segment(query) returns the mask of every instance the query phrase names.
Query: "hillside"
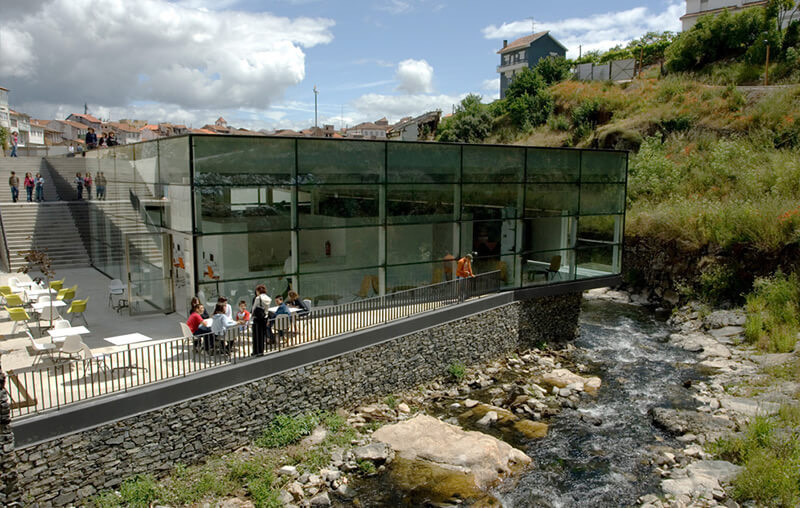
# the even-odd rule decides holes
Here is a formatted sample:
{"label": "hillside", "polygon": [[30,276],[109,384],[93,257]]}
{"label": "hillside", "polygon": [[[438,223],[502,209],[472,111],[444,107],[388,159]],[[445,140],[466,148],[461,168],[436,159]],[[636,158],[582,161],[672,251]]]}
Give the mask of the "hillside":
{"label": "hillside", "polygon": [[[622,84],[563,81],[549,87],[554,107],[545,124],[531,129],[516,129],[507,116],[496,116],[487,141],[527,145],[615,148],[631,151],[625,238],[630,252],[627,277],[631,281],[714,293],[710,298],[736,297],[748,289],[755,276],[770,274],[779,267],[792,272],[800,233],[800,85],[766,87],[711,86],[689,75],[675,75],[659,79],[654,68],[642,79]],[[659,263],[652,264],[651,256],[670,254]]]}

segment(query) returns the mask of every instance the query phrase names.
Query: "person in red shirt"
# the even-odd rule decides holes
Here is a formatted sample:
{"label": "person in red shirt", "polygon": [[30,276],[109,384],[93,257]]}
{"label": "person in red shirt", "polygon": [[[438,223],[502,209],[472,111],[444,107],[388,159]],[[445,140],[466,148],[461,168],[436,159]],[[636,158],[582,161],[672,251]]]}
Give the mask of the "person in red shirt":
{"label": "person in red shirt", "polygon": [[240,325],[239,329],[243,334],[246,330],[246,324],[250,321],[251,315],[247,308],[247,303],[243,300],[239,302],[239,310],[236,314],[236,322]]}
{"label": "person in red shirt", "polygon": [[210,328],[204,325],[202,315],[204,311],[204,306],[198,303],[193,306],[192,311],[186,323],[194,335],[203,335],[211,332]]}

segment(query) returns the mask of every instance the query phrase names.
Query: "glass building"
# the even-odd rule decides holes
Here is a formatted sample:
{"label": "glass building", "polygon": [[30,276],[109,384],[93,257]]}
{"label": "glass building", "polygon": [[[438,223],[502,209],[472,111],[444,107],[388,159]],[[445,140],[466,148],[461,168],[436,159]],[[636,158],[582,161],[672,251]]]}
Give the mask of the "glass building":
{"label": "glass building", "polygon": [[89,152],[86,170],[105,173],[107,201],[93,201],[89,209],[89,244],[93,266],[112,277],[130,281],[131,301],[137,311],[186,311],[190,298],[198,293],[207,300],[220,293],[235,301],[250,299],[256,284],[265,283],[271,296],[285,293],[289,285],[317,305],[340,303],[448,280],[455,276],[455,259],[474,251],[476,273],[498,270],[507,289],[620,274],[628,153],[619,151],[411,142],[205,135],[189,135]]}

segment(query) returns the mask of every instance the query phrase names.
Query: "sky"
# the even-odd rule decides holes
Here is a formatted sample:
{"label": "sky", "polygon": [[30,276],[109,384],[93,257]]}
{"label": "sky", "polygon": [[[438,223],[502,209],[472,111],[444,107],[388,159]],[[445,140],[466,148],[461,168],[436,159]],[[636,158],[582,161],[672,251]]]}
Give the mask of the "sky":
{"label": "sky", "polygon": [[578,50],[607,49],[651,31],[679,30],[686,3],[679,0],[618,0],[607,3],[586,0],[477,2],[470,0],[99,0],[0,0],[0,86],[10,89],[10,108],[44,119],[62,119],[88,105],[90,113],[104,120],[125,118],[182,123],[198,128],[223,116],[230,125],[252,129],[306,128],[315,124],[315,85],[319,125],[349,126],[385,117],[391,122],[439,108],[447,113],[468,93],[478,93],[486,103],[499,97],[498,54],[504,38],[510,41],[535,31],[549,30],[576,58]]}

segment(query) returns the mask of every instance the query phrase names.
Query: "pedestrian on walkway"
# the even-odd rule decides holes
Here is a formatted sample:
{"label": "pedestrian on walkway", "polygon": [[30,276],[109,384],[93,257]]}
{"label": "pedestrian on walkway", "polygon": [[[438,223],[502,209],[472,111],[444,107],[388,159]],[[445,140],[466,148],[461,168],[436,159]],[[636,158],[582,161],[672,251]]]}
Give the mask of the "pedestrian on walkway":
{"label": "pedestrian on walkway", "polygon": [[82,200],[83,192],[83,185],[84,181],[81,175],[81,173],[77,172],[74,181],[75,185],[76,183],[77,193],[77,198],[78,200]]}
{"label": "pedestrian on walkway", "polygon": [[91,192],[92,188],[92,185],[93,181],[90,172],[87,172],[85,177],[84,180],[84,186],[86,190],[86,195],[88,200],[91,200],[92,196]]}
{"label": "pedestrian on walkway", "polygon": [[34,181],[32,176],[29,172],[25,174],[24,182],[23,183],[26,190],[27,202],[31,203],[33,200]]}
{"label": "pedestrian on walkway", "polygon": [[18,190],[19,184],[19,180],[14,171],[11,171],[9,180],[9,184],[11,191],[12,198],[12,202],[17,202],[19,193]]}
{"label": "pedestrian on walkway", "polygon": [[43,191],[44,180],[40,173],[37,173],[34,179],[36,191],[36,202],[45,202]]}
{"label": "pedestrian on walkway", "polygon": [[106,178],[102,172],[98,172],[95,179],[96,191],[96,195],[98,200],[105,200],[106,196],[106,186],[107,182]]}
{"label": "pedestrian on walkway", "polygon": [[18,141],[18,134],[15,130],[12,134],[11,141],[11,145],[12,147],[10,157],[18,157],[17,153]]}
{"label": "pedestrian on walkway", "polygon": [[85,137],[85,141],[88,151],[97,147],[97,136],[93,127],[89,127],[88,131]]}

